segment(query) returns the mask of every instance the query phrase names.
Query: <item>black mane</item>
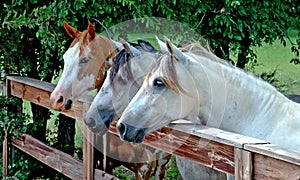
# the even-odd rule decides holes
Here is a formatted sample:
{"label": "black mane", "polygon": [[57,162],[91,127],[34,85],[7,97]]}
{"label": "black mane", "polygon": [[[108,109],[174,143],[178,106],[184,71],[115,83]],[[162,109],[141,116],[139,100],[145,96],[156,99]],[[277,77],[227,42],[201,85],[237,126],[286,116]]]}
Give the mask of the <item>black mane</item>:
{"label": "black mane", "polygon": [[[123,49],[117,54],[117,55],[115,58],[111,67],[110,74],[110,82],[113,84],[114,79],[119,70],[120,70],[123,66],[127,77],[124,77],[124,79],[126,78],[127,80],[133,78],[132,75],[131,69],[129,63],[127,63],[130,59],[130,54],[125,51],[127,50]],[[154,53],[158,52],[149,42],[142,40],[137,40],[137,43],[130,43],[130,45],[134,47],[143,53],[144,52]]]}

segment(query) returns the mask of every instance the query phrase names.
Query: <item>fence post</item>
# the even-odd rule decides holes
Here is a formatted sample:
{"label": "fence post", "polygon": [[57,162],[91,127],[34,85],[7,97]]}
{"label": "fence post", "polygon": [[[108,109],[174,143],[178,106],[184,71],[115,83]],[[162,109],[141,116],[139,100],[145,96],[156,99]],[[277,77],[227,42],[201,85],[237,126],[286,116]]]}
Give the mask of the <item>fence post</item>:
{"label": "fence post", "polygon": [[238,180],[252,180],[253,178],[253,164],[252,153],[243,149],[237,148],[235,146],[234,150],[235,168],[235,179]]}
{"label": "fence post", "polygon": [[[94,178],[94,142],[93,133],[91,132],[90,131],[86,125],[83,125],[83,131],[84,129],[83,135],[84,133],[83,140],[83,176],[85,180],[93,180]],[[88,111],[89,105],[88,103],[84,103],[84,112]]]}
{"label": "fence post", "polygon": [[3,175],[6,176],[7,176],[7,168],[8,164],[7,162],[8,154],[7,150],[8,151],[7,136],[7,132],[5,132],[5,135],[3,143]]}
{"label": "fence post", "polygon": [[[6,176],[8,175],[8,170],[7,172],[8,164],[8,147],[7,132],[5,132],[5,135],[3,143],[3,175]],[[4,86],[3,87],[3,95],[7,97],[11,96],[10,95],[10,82],[7,78],[6,81],[6,82]],[[1,78],[3,74],[1,72]]]}

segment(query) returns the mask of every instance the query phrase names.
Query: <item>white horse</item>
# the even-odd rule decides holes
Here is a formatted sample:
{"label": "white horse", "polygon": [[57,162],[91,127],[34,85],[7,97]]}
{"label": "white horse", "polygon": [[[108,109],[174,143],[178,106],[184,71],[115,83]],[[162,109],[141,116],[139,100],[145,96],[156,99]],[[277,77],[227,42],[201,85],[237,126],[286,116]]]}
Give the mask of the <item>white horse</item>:
{"label": "white horse", "polygon": [[[91,125],[90,128],[96,133],[102,134],[107,132],[110,123],[114,120],[118,119],[121,115],[130,101],[137,92],[141,85],[143,80],[151,66],[158,58],[161,54],[156,53],[152,49],[152,53],[140,51],[136,49],[128,44],[123,44],[125,45],[124,49],[118,54],[117,58],[113,63],[109,73],[96,97],[95,97],[89,110],[86,114],[85,119]],[[201,176],[204,179],[224,179],[226,174],[213,170],[213,169],[196,164],[188,160],[176,157],[177,165],[181,174],[184,179],[197,179]],[[203,50],[192,45],[185,48],[185,50],[194,52],[198,54],[202,54]],[[167,162],[164,153],[158,151],[160,158],[158,162],[159,164],[163,164]],[[157,39],[158,42],[163,52],[167,50],[165,44]],[[189,165],[193,165],[193,167],[189,169]]]}
{"label": "white horse", "polygon": [[[252,137],[269,141],[274,144],[282,147],[299,150],[300,146],[300,105],[291,101],[269,84],[254,76],[223,61],[209,52],[206,52],[201,55],[197,55],[190,53],[182,53],[167,39],[166,44],[170,53],[164,55],[157,61],[144,80],[142,86],[126,108],[117,124],[117,128],[120,134],[122,140],[139,143],[144,140],[145,135],[167,125],[176,120],[181,119],[185,119],[196,123],[218,128]],[[198,166],[195,163],[189,166]],[[193,172],[197,173],[197,169]]]}
{"label": "white horse", "polygon": [[[89,109],[85,114],[84,121],[91,131],[98,134],[104,134],[108,131],[110,123],[121,116],[121,114],[137,91],[142,83],[143,78],[146,74],[147,70],[150,69],[151,65],[161,54],[151,45],[147,42],[138,40],[138,45],[133,46],[123,40],[124,49],[119,52],[113,62],[111,67],[108,71],[107,76],[100,90],[94,99]],[[171,158],[170,154],[149,147],[145,148],[144,146],[140,147],[145,149],[143,151],[149,151],[151,156],[147,160],[156,161],[155,167],[155,174],[154,172],[155,179],[163,179],[167,168],[167,164]],[[138,163],[142,160],[139,156],[139,154],[136,155],[136,159],[132,159],[128,160],[116,155],[124,153],[125,149],[120,149],[118,153],[111,153],[110,156],[115,159],[120,159],[123,161],[127,160],[131,162]],[[139,145],[132,145],[138,149]],[[143,170],[148,170],[145,168],[140,168]],[[151,173],[148,178],[153,175]]]}

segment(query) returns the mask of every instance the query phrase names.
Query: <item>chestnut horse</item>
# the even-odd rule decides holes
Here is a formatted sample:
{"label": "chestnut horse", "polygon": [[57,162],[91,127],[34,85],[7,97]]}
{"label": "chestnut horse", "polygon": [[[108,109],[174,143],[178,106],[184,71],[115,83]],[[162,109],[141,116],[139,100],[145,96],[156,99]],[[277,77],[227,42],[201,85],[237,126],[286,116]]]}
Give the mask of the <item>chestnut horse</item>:
{"label": "chestnut horse", "polygon": [[[68,24],[69,23],[64,22],[64,27],[68,35],[74,39],[69,48],[64,55],[64,68],[60,79],[54,91],[51,93],[50,100],[54,109],[61,111],[69,111],[72,107],[72,103],[76,100],[83,94],[93,89],[99,90],[105,78],[106,72],[118,52],[119,44],[103,36],[98,35],[97,36],[93,25],[89,22],[87,29],[81,32]],[[123,165],[135,173],[136,179],[149,179],[152,175],[152,170],[160,169],[153,160],[153,153],[143,146],[138,145],[134,146],[129,143],[125,143],[113,135],[114,136],[110,136],[110,146],[109,144],[110,153],[113,153],[115,157],[118,157],[118,160],[113,160],[109,162],[114,167],[121,165]]]}

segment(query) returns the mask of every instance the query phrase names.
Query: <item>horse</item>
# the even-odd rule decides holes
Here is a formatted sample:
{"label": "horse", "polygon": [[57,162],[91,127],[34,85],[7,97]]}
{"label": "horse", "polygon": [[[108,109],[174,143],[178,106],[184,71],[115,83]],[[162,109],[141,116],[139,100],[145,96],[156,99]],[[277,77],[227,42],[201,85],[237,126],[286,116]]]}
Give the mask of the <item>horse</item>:
{"label": "horse", "polygon": [[[151,53],[140,51],[126,43],[124,43],[124,48],[118,55],[116,59],[113,63],[105,80],[100,90],[94,99],[84,119],[89,122],[90,126],[89,128],[94,130],[94,132],[102,134],[107,132],[109,126],[112,121],[118,119],[130,101],[136,93],[142,84],[142,82],[147,73],[147,71],[151,69],[151,66],[161,54],[150,49]],[[210,178],[217,179],[224,179],[225,174],[219,172],[208,167],[202,166],[197,166],[197,172],[202,172],[200,177],[206,179]],[[181,174],[184,179],[190,179],[191,175],[195,175],[195,173],[190,173],[191,171],[185,164],[193,164],[191,161],[177,157],[176,156],[177,165]],[[191,44],[181,49],[184,51],[200,54],[203,52],[197,44]],[[159,155],[161,158],[157,163],[164,164],[167,162],[169,157],[160,152]],[[162,52],[168,51],[161,41],[156,37],[157,42],[160,46]]]}
{"label": "horse", "polygon": [[[99,134],[107,133],[109,129],[110,123],[120,117],[121,113],[125,109],[127,104],[123,102],[128,102],[138,89],[140,84],[142,83],[142,78],[137,78],[136,74],[142,77],[146,70],[150,68],[152,63],[161,55],[150,43],[138,40],[139,46],[133,46],[123,40],[124,49],[120,51],[113,62],[111,67],[108,71],[107,76],[100,90],[94,99],[89,109],[85,114],[84,121],[92,132]],[[167,168],[166,166],[172,156],[170,154],[147,147],[148,150],[155,154],[156,164],[160,167],[154,175],[156,179],[163,179]]]}
{"label": "horse", "polygon": [[[145,135],[157,130],[179,119],[184,119],[193,123],[213,127],[232,132],[268,141],[278,146],[295,150],[299,150],[300,146],[300,105],[288,99],[271,85],[263,80],[228,63],[208,51],[204,52],[201,56],[191,53],[184,53],[179,50],[168,40],[166,40],[166,46],[169,52],[161,56],[155,63],[144,79],[142,86],[130,102],[122,114],[117,124],[117,129],[122,140],[137,143],[141,143],[144,139]],[[190,164],[183,164],[190,168],[190,174],[195,174],[194,178],[201,177],[196,168],[200,166],[194,162]]]}
{"label": "horse", "polygon": [[[102,36],[96,34],[94,27],[91,23],[88,23],[87,29],[82,32],[73,27],[66,22],[64,22],[64,28],[69,36],[74,39],[69,48],[64,55],[64,68],[60,79],[54,91],[51,93],[50,100],[54,109],[61,111],[69,111],[72,106],[72,102],[74,101],[83,94],[90,90],[95,89],[99,90],[102,85],[105,78],[107,69],[109,68],[113,60],[122,47],[121,48],[119,43]],[[110,136],[109,148],[112,153],[118,156],[118,159],[124,160],[124,162],[114,160],[110,162],[112,167],[123,165],[135,173],[137,179],[146,179],[150,176],[153,169],[159,169],[152,160],[152,153],[143,146],[133,146],[128,143],[124,143],[118,138],[114,136]]]}
{"label": "horse", "polygon": [[85,115],[84,121],[94,133],[103,134],[107,132],[112,121],[118,119],[129,102],[135,94],[139,88],[142,83],[143,78],[148,70],[156,59],[161,55],[152,45],[143,43],[138,44],[144,44],[143,47],[149,47],[147,48],[142,48],[138,49],[130,45],[126,42],[124,42],[124,49],[119,52],[111,67],[108,71],[107,77],[104,82],[100,90],[94,99],[89,109]]}
{"label": "horse", "polygon": [[99,89],[105,79],[105,75],[106,71],[110,66],[110,60],[116,56],[117,52],[116,44],[111,40],[104,36],[96,35],[96,33],[93,25],[89,22],[86,31],[81,32],[71,26],[66,22],[64,22],[64,27],[67,33],[73,40],[69,48],[63,56],[64,62],[64,68],[61,76],[56,87],[50,96],[50,101],[54,110],[65,111],[70,110],[72,106],[72,102],[76,100],[81,95],[86,92],[95,88]]}

